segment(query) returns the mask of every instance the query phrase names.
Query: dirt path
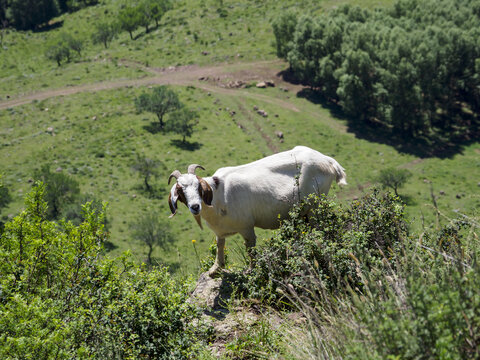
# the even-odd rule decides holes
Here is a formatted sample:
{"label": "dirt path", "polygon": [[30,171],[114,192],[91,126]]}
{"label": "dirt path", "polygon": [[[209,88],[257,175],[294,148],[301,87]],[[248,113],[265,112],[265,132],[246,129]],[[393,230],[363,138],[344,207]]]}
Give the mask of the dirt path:
{"label": "dirt path", "polygon": [[[142,78],[113,81],[107,81],[35,92],[16,98],[0,102],[0,110],[27,104],[34,100],[39,101],[58,96],[66,96],[82,92],[97,91],[113,89],[130,86],[135,87],[153,85],[198,85],[200,78],[214,79],[215,83],[220,84],[223,79],[243,77],[242,81],[246,82],[256,80],[274,78],[279,79],[276,74],[282,62],[278,60],[248,63],[228,64],[221,64],[203,67],[192,65],[177,67],[171,67],[162,69],[147,67],[134,62],[123,60],[121,63],[125,66],[135,67],[153,75]],[[227,93],[227,89],[223,89],[219,86],[203,84],[203,87],[210,91],[223,92]]]}
{"label": "dirt path", "polygon": [[[39,101],[58,96],[66,96],[84,92],[91,92],[114,89],[125,87],[135,87],[157,85],[181,85],[186,86],[191,85],[209,92],[260,100],[273,105],[296,112],[301,112],[291,101],[263,94],[253,93],[244,90],[241,85],[264,80],[273,80],[277,86],[280,86],[289,91],[288,94],[294,95],[304,87],[285,82],[278,74],[286,65],[283,61],[279,60],[262,61],[247,63],[219,64],[208,66],[189,65],[177,67],[159,68],[149,67],[137,62],[126,60],[118,61],[124,66],[139,69],[150,75],[142,78],[111,81],[106,81],[35,92],[5,101],[0,101],[0,110],[27,104],[35,100]],[[346,127],[338,122],[321,119],[325,124],[338,131],[346,133]],[[318,117],[318,115],[311,111],[302,110],[309,116]],[[270,139],[265,139],[270,149],[274,151]]]}

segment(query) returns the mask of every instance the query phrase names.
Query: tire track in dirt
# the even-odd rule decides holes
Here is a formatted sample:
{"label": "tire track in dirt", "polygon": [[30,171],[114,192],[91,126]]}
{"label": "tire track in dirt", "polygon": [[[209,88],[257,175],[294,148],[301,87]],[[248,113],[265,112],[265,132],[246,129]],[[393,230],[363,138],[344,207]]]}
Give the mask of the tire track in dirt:
{"label": "tire track in dirt", "polygon": [[260,125],[255,121],[251,115],[251,114],[240,101],[237,101],[237,105],[239,109],[244,115],[245,117],[248,121],[255,129],[263,139],[265,142],[267,146],[272,152],[273,153],[277,153],[279,150],[278,146],[276,145],[272,139],[268,134],[264,132]]}

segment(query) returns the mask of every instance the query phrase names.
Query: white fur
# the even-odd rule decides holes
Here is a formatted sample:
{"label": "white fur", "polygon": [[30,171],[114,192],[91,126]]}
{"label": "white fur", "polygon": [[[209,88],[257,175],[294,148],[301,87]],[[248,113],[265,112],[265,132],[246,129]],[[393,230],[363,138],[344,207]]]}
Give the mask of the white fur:
{"label": "white fur", "polygon": [[[302,146],[298,146],[291,150],[275,154],[245,165],[218,169],[212,177],[204,178],[213,190],[213,198],[211,206],[202,203],[198,190],[198,180],[192,175],[183,175],[177,179],[183,188],[188,205],[191,211],[192,204],[199,202],[201,206],[200,215],[217,236],[217,256],[215,264],[210,270],[211,275],[215,274],[219,268],[224,267],[224,249],[225,237],[238,233],[244,237],[248,249],[255,245],[256,238],[254,228],[275,229],[279,227],[279,219],[285,218],[294,203],[313,193],[322,194],[327,194],[334,179],[340,185],[346,185],[346,176],[344,170],[336,160],[310,148]],[[215,182],[216,177],[219,181],[218,187]]]}

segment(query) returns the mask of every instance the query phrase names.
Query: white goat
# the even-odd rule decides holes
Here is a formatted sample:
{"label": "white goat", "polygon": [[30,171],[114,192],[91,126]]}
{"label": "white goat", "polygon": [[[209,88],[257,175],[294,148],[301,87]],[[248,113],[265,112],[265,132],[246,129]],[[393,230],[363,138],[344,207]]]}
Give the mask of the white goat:
{"label": "white goat", "polygon": [[202,166],[195,164],[190,165],[186,174],[182,174],[176,169],[170,176],[168,182],[174,177],[178,180],[172,187],[169,197],[169,205],[172,213],[171,217],[176,214],[178,200],[184,203],[194,216],[198,224],[202,228],[201,218],[203,218],[216,235],[217,247],[216,262],[209,271],[210,276],[214,276],[225,265],[224,254],[225,237],[240,233],[245,240],[247,251],[251,256],[251,249],[256,243],[255,227],[266,229],[275,229],[279,227],[279,219],[285,218],[294,203],[313,193],[327,194],[334,179],[340,185],[347,185],[345,171],[336,160],[307,147],[298,146],[291,150],[275,154],[245,165],[218,169],[212,177],[202,178],[194,174],[197,167],[205,170]]}

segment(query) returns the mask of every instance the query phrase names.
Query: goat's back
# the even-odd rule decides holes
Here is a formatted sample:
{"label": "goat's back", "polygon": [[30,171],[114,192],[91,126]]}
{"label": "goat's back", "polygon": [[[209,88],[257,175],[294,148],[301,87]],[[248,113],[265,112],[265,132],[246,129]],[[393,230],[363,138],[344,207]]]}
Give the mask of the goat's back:
{"label": "goat's back", "polygon": [[221,168],[213,175],[221,179],[219,190],[214,193],[213,206],[222,209],[232,217],[237,217],[240,222],[248,218],[253,226],[264,228],[278,228],[278,214],[282,218],[286,216],[293,203],[313,193],[328,193],[333,180],[340,184],[346,184],[344,169],[332,158],[324,155],[319,152],[304,146],[298,146],[291,150],[275,154],[241,166]]}

